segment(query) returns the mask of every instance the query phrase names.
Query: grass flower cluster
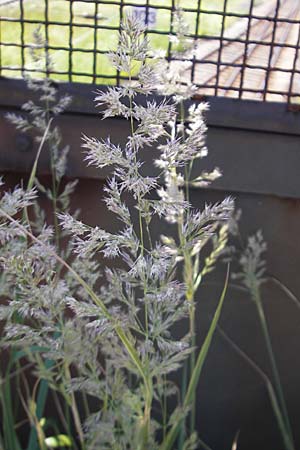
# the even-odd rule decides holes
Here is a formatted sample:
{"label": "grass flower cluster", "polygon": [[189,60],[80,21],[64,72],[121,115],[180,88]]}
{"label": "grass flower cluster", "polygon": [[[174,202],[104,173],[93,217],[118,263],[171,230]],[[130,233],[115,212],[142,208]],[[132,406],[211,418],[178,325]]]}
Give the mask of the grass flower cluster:
{"label": "grass flower cluster", "polygon": [[[191,178],[193,162],[206,156],[204,115],[207,104],[191,105],[186,115],[184,103],[194,92],[194,86],[180,83],[180,61],[172,62],[149,60],[150,51],[143,26],[130,15],[122,23],[117,51],[109,55],[113,68],[128,73],[129,82],[122,86],[109,88],[96,94],[96,104],[103,110],[103,119],[120,115],[129,122],[126,145],[113,144],[114,139],[83,136],[83,147],[87,164],[111,170],[105,188],[105,203],[108,211],[114,214],[119,224],[117,233],[83,223],[70,209],[70,197],[76,186],[75,182],[64,184],[62,180],[66,169],[68,148],[61,148],[60,132],[52,121],[71,102],[68,97],[58,99],[50,81],[30,81],[30,88],[40,92],[40,104],[28,102],[23,106],[29,120],[10,114],[10,120],[23,130],[34,128],[40,146],[27,187],[19,187],[3,195],[0,201],[1,279],[1,296],[0,319],[5,322],[1,345],[10,351],[10,362],[2,380],[1,403],[7,411],[1,445],[4,450],[19,450],[23,448],[17,432],[10,429],[14,423],[11,393],[13,377],[18,387],[19,405],[32,429],[25,448],[29,450],[44,450],[57,447],[85,450],[190,450],[208,447],[197,434],[195,396],[199,379],[220,315],[225,296],[228,276],[207,334],[200,349],[196,348],[195,329],[196,293],[204,277],[212,271],[227,245],[234,206],[232,197],[198,211],[192,207],[189,197],[189,186],[206,186],[220,175],[218,168]],[[240,277],[246,286],[257,293],[263,269],[257,257],[256,265],[248,263],[257,247],[263,250],[263,244],[252,239],[250,248],[241,261],[242,271]],[[36,176],[39,154],[47,149],[51,155],[52,187],[43,186]],[[39,205],[39,193],[46,195],[52,205],[53,219],[49,224]],[[154,152],[152,176],[143,173],[145,154]],[[170,235],[155,236],[153,223],[167,223]],[[55,406],[56,418],[47,417],[46,403],[51,400]],[[156,92],[165,92],[172,97],[160,100],[148,98]],[[177,386],[172,375],[177,372],[183,375],[182,386]],[[178,42],[183,51],[191,49],[179,33]],[[291,435],[286,436],[286,449],[293,449]],[[181,334],[173,330],[178,322],[190,324],[180,328]],[[143,105],[137,102],[137,94],[147,97]],[[30,376],[24,371],[24,360],[28,363]],[[280,396],[279,411],[286,406]],[[289,426],[285,415],[282,426]],[[254,265],[257,270],[251,278]]]}

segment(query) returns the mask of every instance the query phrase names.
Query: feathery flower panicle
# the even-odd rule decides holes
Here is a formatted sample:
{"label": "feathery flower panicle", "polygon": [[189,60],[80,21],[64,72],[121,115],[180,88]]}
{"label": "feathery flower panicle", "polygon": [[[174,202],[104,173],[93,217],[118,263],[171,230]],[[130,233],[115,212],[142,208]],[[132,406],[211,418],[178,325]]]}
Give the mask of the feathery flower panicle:
{"label": "feathery flower panicle", "polygon": [[[160,449],[161,430],[152,412],[154,402],[170,406],[167,398],[175,393],[168,377],[170,373],[179,370],[194,350],[192,339],[194,330],[175,336],[173,330],[175,324],[189,317],[195,307],[194,298],[202,277],[212,271],[227,242],[227,225],[233,210],[233,200],[229,198],[218,204],[205,206],[203,210],[194,210],[189,202],[188,188],[191,183],[198,187],[215,179],[220,173],[216,170],[211,173],[204,172],[193,181],[189,178],[195,159],[206,156],[204,116],[207,104],[190,107],[186,118],[179,111],[178,104],[196,92],[192,83],[182,83],[181,77],[187,66],[183,61],[159,62],[163,73],[159,73],[154,61],[147,60],[150,54],[144,26],[135,17],[127,16],[122,23],[118,48],[108,56],[114,67],[129,77],[123,86],[107,88],[104,92],[97,91],[95,100],[102,113],[102,118],[121,116],[129,122],[127,141],[121,144],[115,143],[115,138],[100,139],[83,135],[83,145],[87,164],[109,171],[103,202],[119,221],[114,231],[86,224],[69,213],[69,198],[75,187],[74,181],[59,191],[59,196],[36,181],[36,187],[59,206],[55,213],[56,224],[69,238],[67,248],[60,255],[67,259],[67,264],[56,254],[50,228],[40,228],[29,240],[19,221],[9,223],[0,216],[0,239],[6,248],[0,261],[5,271],[8,282],[1,292],[9,293],[7,304],[0,307],[0,318],[6,318],[6,344],[23,348],[36,344],[42,349],[37,359],[36,373],[64,395],[82,390],[97,399],[98,410],[81,418],[76,411],[76,396],[70,395],[71,411],[82,446],[88,450],[105,449]],[[47,126],[48,117],[59,113],[69,104],[68,96],[57,101],[57,92],[48,80],[43,84],[32,82],[33,90],[42,90],[42,97],[51,100],[51,106],[44,112],[42,105],[29,102],[25,105],[26,119],[11,118],[20,128],[35,127],[40,138]],[[51,127],[46,142],[53,155],[54,181],[58,187],[66,169],[68,147],[61,148],[61,137],[57,127]],[[34,201],[36,192],[17,190],[1,199],[1,209],[14,216]],[[180,14],[174,14],[179,50],[189,51],[190,47]],[[148,96],[157,88],[176,98],[159,101],[151,99],[140,105],[140,94]],[[169,228],[174,235],[154,236],[153,221],[160,226],[176,225]],[[212,250],[204,261],[200,261],[201,250],[210,241]],[[186,438],[187,448],[195,448],[195,435]],[[26,319],[26,324],[15,324],[12,319],[17,314]],[[180,406],[165,424],[166,430],[170,429]],[[51,369],[40,363],[40,358],[55,361]],[[149,165],[149,154],[155,144],[155,156]]]}
{"label": "feathery flower panicle", "polygon": [[83,148],[88,150],[86,153],[85,161],[87,161],[89,165],[95,165],[96,167],[103,168],[107,166],[113,165],[128,166],[127,162],[123,155],[121,148],[112,144],[109,138],[100,141],[95,138],[90,138],[84,135],[83,140],[84,144],[82,146]]}
{"label": "feathery flower panicle", "polygon": [[263,255],[267,249],[267,245],[264,240],[260,229],[255,235],[249,237],[248,240],[247,246],[239,261],[241,271],[237,273],[233,274],[233,278],[240,280],[243,285],[249,290],[251,294],[255,293],[260,286],[265,280],[266,264],[265,260],[263,259]]}
{"label": "feathery flower panicle", "polygon": [[108,87],[107,91],[97,91],[97,94],[95,98],[96,106],[99,107],[105,106],[103,113],[103,120],[109,117],[120,116],[127,118],[129,117],[129,108],[121,101],[126,95],[122,88],[116,87]]}
{"label": "feathery flower panicle", "polygon": [[163,59],[157,58],[158,63],[156,67],[158,83],[157,82],[156,88],[159,94],[164,95],[171,96],[176,104],[191,98],[197,93],[197,87],[185,76],[191,67],[191,61],[171,60],[170,62]]}
{"label": "feathery flower panicle", "polygon": [[165,188],[161,188],[156,191],[160,197],[165,208],[165,216],[166,220],[172,223],[178,222],[178,216],[182,216],[184,210],[188,208],[188,205],[185,201],[183,190],[181,188],[184,184],[184,179],[182,175],[177,173],[175,170],[170,170],[169,172],[165,171]]}
{"label": "feathery flower panicle", "polygon": [[[68,108],[73,99],[68,95],[59,95],[58,88],[56,84],[47,76],[41,79],[35,79],[25,76],[28,89],[36,93],[38,99],[34,101],[30,100],[26,102],[21,108],[26,116],[13,114],[7,114],[7,119],[11,122],[19,129],[25,132],[31,130],[34,134],[35,140],[38,145],[36,159],[30,179],[31,186],[35,186],[37,190],[46,196],[52,202],[53,216],[53,220],[55,224],[55,238],[58,246],[59,244],[60,236],[60,231],[57,226],[57,213],[69,211],[70,205],[70,199],[75,190],[77,182],[73,181],[67,182],[62,188],[62,182],[66,173],[68,156],[70,148],[62,145],[62,137],[59,129],[54,123],[54,119]],[[42,36],[40,28],[34,31],[34,42],[31,47],[31,55],[33,63],[38,67],[46,65],[47,72],[53,69],[51,58],[49,56],[48,45]],[[42,184],[37,178],[38,159],[40,156],[41,152],[48,152],[52,177],[52,188],[50,189]],[[36,198],[32,206],[36,217],[30,215],[30,225],[36,230],[41,230],[43,227],[42,219],[45,215],[40,207]]]}
{"label": "feathery flower panicle", "polygon": [[202,172],[201,175],[194,179],[190,182],[190,185],[194,187],[206,187],[208,186],[214,181],[222,176],[222,174],[219,168],[215,168],[212,172]]}
{"label": "feathery flower panicle", "polygon": [[124,190],[124,186],[117,182],[116,178],[111,178],[107,183],[107,184],[104,188],[104,192],[107,194],[104,200],[108,209],[117,215],[120,220],[130,227],[131,224],[131,219],[130,212],[128,207],[122,200],[122,194]]}
{"label": "feathery flower panicle", "polygon": [[174,105],[168,104],[164,101],[158,104],[155,101],[151,102],[147,102],[146,107],[134,104],[133,116],[139,123],[136,130],[136,133],[146,136],[152,137],[152,141],[156,141],[159,137],[166,134],[165,127],[170,121],[174,119],[176,112]]}
{"label": "feathery flower panicle", "polygon": [[177,6],[173,12],[172,16],[172,25],[174,32],[170,37],[170,43],[174,44],[172,49],[173,56],[179,56],[186,55],[191,57],[193,56],[192,52],[194,45],[194,40],[187,36],[190,34],[190,28],[186,21],[184,17],[184,10],[178,6]]}
{"label": "feathery flower panicle", "polygon": [[121,25],[121,30],[119,36],[119,42],[118,49],[114,52],[108,54],[109,59],[113,67],[118,70],[130,74],[134,63],[138,61],[144,62],[148,54],[148,40],[144,35],[145,29],[140,21],[134,16],[127,15]]}
{"label": "feathery flower panicle", "polygon": [[80,221],[75,219],[70,213],[60,213],[62,214],[58,214],[58,219],[60,220],[60,224],[63,229],[67,231],[71,234],[76,236],[85,234],[86,233],[90,231],[90,227],[84,224]]}
{"label": "feathery flower panicle", "polygon": [[[33,204],[37,197],[37,193],[36,189],[26,190],[17,186],[12,192],[5,192],[0,200],[0,208],[7,214],[14,216],[19,212]],[[0,211],[0,217],[2,215]]]}

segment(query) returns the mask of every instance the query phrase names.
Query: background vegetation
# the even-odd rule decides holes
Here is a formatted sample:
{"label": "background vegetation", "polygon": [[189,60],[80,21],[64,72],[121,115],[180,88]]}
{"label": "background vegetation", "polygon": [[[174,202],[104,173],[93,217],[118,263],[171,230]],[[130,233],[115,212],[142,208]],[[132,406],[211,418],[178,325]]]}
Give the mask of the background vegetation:
{"label": "background vegetation", "polygon": [[[63,25],[48,25],[48,39],[50,47],[65,47],[67,50],[49,50],[57,72],[68,72],[71,63],[73,72],[92,74],[89,76],[74,75],[71,81],[84,82],[91,82],[92,78],[94,58],[93,52],[87,52],[73,51],[71,61],[70,61],[68,48],[71,35],[73,48],[94,50],[94,29],[75,26],[70,29],[70,2],[66,0],[49,0],[49,21],[66,23]],[[20,46],[22,30],[20,23],[5,21],[5,17],[20,19],[20,5],[18,1],[0,7],[0,15],[2,19],[0,23],[1,43],[15,44],[11,46],[2,45],[0,57],[2,66],[20,67],[22,55]],[[197,12],[185,12],[184,17],[190,28],[191,33],[214,35],[220,35],[222,16],[217,14],[202,13],[197,31],[196,29]],[[90,3],[77,1],[73,3],[73,24],[95,24],[95,2]],[[120,6],[107,4],[103,2],[98,5],[98,25],[119,27]],[[45,2],[38,0],[23,1],[24,9],[24,19],[39,22],[43,22],[45,18]],[[113,30],[99,29],[97,33],[97,48],[103,51],[110,51],[116,49],[118,32]],[[170,30],[171,13],[165,9],[158,9],[155,30],[165,32]],[[106,55],[97,54],[97,73],[114,77],[115,71],[110,67]],[[227,12],[246,13],[249,9],[249,0],[229,0],[227,6]],[[168,35],[153,34],[149,34],[151,48],[157,49],[167,49],[169,41]],[[209,11],[222,11],[224,7],[224,0],[202,0],[201,9]],[[33,33],[38,23],[24,23],[24,42],[28,44],[33,41]],[[197,9],[197,0],[181,0],[179,5],[183,8]],[[151,0],[150,5],[171,6],[171,0]],[[21,71],[2,70],[2,75],[21,77]],[[30,49],[25,47],[26,70],[31,68],[29,55]],[[226,28],[237,19],[227,16],[225,23]],[[58,74],[54,77],[64,81],[68,80],[68,75]],[[98,82],[106,84],[112,82],[108,79],[99,77]],[[135,0],[136,4],[145,5],[145,0]],[[45,28],[42,24],[40,31],[44,32]],[[124,9],[128,11],[133,7],[129,6]],[[263,1],[257,0],[256,5]],[[124,3],[133,3],[125,0]]]}

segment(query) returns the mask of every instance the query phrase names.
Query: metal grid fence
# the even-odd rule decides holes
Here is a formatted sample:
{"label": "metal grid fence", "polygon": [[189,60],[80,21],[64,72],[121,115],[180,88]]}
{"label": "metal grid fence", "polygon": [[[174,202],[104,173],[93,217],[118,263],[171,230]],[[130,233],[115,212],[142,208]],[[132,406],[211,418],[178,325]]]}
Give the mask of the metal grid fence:
{"label": "metal grid fence", "polygon": [[[183,9],[183,14],[188,26],[188,38],[193,40],[193,48],[182,57],[191,63],[185,74],[185,82],[191,81],[197,86],[199,95],[211,95],[253,99],[283,101],[289,103],[298,103],[300,99],[300,61],[299,57],[300,35],[300,0],[182,0],[178,3]],[[110,68],[105,53],[117,47],[120,22],[127,12],[138,14],[148,25],[147,31],[152,47],[165,49],[169,60],[177,59],[173,44],[168,38],[175,33],[171,17],[179,0],[0,0],[0,75],[5,76],[23,76],[27,73],[35,73],[38,77],[46,73],[55,79],[103,84],[120,84],[126,76]],[[33,32],[39,26],[46,42],[45,50],[54,62],[53,67],[37,67],[31,62],[30,52]]]}

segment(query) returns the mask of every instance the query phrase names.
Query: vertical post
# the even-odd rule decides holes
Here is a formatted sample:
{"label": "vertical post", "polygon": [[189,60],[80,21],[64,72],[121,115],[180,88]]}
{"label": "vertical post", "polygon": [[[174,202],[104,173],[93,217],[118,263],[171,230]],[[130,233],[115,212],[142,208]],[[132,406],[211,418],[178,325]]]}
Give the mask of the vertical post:
{"label": "vertical post", "polygon": [[20,25],[21,29],[20,33],[21,51],[21,72],[23,78],[25,74],[25,43],[24,36],[25,32],[24,25],[24,9],[23,0],[19,0],[20,12]]}
{"label": "vertical post", "polygon": [[45,16],[45,23],[44,21],[45,27],[45,70],[46,76],[48,79],[50,71],[49,62],[49,28],[48,30],[49,24],[49,6],[48,1],[50,0],[45,0],[45,8],[44,12]]}
{"label": "vertical post", "polygon": [[[200,35],[200,29],[199,31],[200,23],[200,18],[201,6],[202,0],[198,0],[197,7],[196,19],[195,28],[195,38],[196,40],[199,33]],[[195,59],[196,61],[195,51],[193,55],[193,56],[191,72],[191,81],[193,84],[195,77],[195,65],[196,67]]]}
{"label": "vertical post", "polygon": [[268,61],[268,65],[266,71],[266,75],[264,88],[263,93],[263,99],[265,102],[268,91],[268,87],[271,69],[271,65],[274,48],[277,25],[277,21],[280,7],[281,0],[277,0],[277,2],[274,16],[273,21],[273,26],[272,35],[271,39],[269,56]]}
{"label": "vertical post", "polygon": [[243,88],[245,72],[245,68],[247,60],[248,54],[248,48],[250,35],[251,27],[251,22],[253,13],[254,3],[255,0],[251,0],[249,11],[248,22],[246,34],[245,38],[245,42],[243,60],[241,70],[240,78],[239,95],[239,99],[242,99],[243,92]]}
{"label": "vertical post", "polygon": [[72,83],[73,76],[72,78],[73,68],[73,23],[74,15],[73,4],[73,0],[69,0],[69,52],[68,71],[68,81]]}
{"label": "vertical post", "polygon": [[[119,26],[121,26],[121,23],[123,19],[124,15],[124,10],[123,12],[124,6],[124,0],[120,0],[119,13]],[[117,70],[116,77],[116,83],[118,87],[120,84],[121,77],[120,76],[120,72],[121,71]]]}
{"label": "vertical post", "polygon": [[97,37],[98,29],[98,0],[95,0],[94,19],[94,33],[93,52],[93,79],[92,77],[93,83],[96,83],[97,73],[97,53],[98,41]]}
{"label": "vertical post", "polygon": [[219,85],[220,79],[220,70],[222,59],[223,42],[224,36],[225,27],[226,15],[228,0],[224,0],[223,9],[222,20],[220,38],[220,45],[218,53],[217,68],[216,80],[215,89],[215,96],[219,95],[218,94]]}
{"label": "vertical post", "polygon": [[146,0],[145,11],[145,20],[146,30],[145,34],[147,35],[148,31],[149,21],[149,0]]}
{"label": "vertical post", "polygon": [[2,74],[2,39],[1,28],[2,24],[1,15],[0,18],[0,78]]}
{"label": "vertical post", "polygon": [[[170,25],[170,34],[171,36],[174,30],[173,21],[173,14],[175,10],[176,6],[175,0],[172,0],[171,10]],[[171,59],[172,49],[172,44],[171,40],[169,40],[167,52],[167,59],[170,63]]]}
{"label": "vertical post", "polygon": [[290,78],[289,90],[288,93],[287,103],[288,109],[291,105],[291,103],[293,92],[293,88],[295,73],[297,66],[297,62],[299,53],[300,39],[300,24],[299,22],[298,27],[299,27],[298,32],[297,42],[295,50],[294,60],[293,61],[293,65]]}

